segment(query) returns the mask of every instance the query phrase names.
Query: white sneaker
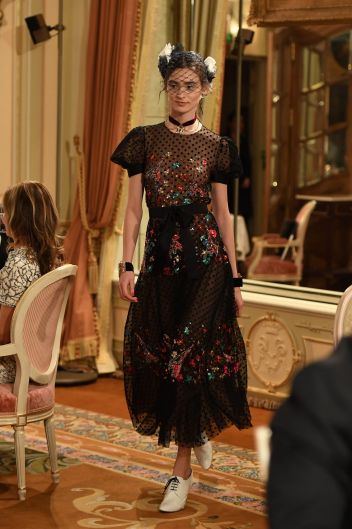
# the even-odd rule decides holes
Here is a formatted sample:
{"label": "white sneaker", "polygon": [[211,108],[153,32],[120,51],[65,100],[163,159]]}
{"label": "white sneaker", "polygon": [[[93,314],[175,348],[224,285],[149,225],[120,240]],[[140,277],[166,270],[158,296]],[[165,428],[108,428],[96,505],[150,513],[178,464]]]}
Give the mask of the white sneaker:
{"label": "white sneaker", "polygon": [[164,496],[162,501],[158,509],[163,512],[175,512],[183,509],[186,503],[187,497],[190,489],[192,485],[192,471],[188,479],[184,479],[178,476],[172,476],[168,481],[165,487],[164,492]]}
{"label": "white sneaker", "polygon": [[212,461],[212,457],[213,453],[212,449],[212,445],[210,441],[209,441],[204,444],[200,446],[196,447],[193,448],[196,457],[201,467],[206,470],[210,468]]}

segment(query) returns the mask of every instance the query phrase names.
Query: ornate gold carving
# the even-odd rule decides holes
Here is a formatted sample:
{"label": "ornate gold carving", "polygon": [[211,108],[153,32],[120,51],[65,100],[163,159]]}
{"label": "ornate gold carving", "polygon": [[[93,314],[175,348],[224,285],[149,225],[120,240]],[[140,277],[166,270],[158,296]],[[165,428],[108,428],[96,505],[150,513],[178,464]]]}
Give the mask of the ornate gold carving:
{"label": "ornate gold carving", "polygon": [[289,378],[293,370],[294,365],[302,358],[295,346],[294,339],[286,325],[272,313],[268,313],[267,315],[257,320],[252,326],[249,331],[247,341],[247,351],[249,364],[254,374],[267,388],[269,392],[275,393],[277,387],[283,385]]}

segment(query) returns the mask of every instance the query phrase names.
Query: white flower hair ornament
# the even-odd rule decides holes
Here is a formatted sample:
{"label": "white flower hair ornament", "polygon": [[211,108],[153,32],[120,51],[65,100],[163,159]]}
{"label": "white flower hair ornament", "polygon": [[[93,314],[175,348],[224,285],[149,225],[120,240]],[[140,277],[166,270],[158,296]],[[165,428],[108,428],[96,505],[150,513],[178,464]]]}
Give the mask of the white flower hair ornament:
{"label": "white flower hair ornament", "polygon": [[161,58],[166,57],[167,62],[169,62],[171,56],[172,50],[173,52],[174,46],[170,44],[172,43],[167,43],[161,52],[160,52],[158,57]]}
{"label": "white flower hair ornament", "polygon": [[210,75],[211,74],[214,78],[216,71],[216,62],[214,58],[210,56],[208,56],[204,61],[205,64]]}

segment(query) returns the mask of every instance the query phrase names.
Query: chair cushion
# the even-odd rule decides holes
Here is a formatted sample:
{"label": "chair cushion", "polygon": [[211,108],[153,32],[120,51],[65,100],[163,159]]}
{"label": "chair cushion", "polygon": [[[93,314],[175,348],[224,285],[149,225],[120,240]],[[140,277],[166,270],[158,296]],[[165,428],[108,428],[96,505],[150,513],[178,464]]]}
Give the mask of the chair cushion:
{"label": "chair cushion", "polygon": [[265,240],[270,239],[275,239],[280,238],[280,234],[278,233],[273,232],[269,232],[256,237],[258,240],[263,239]]}
{"label": "chair cushion", "polygon": [[287,274],[293,274],[297,273],[297,266],[292,261],[286,260],[281,260],[279,256],[263,256],[256,267],[254,273],[259,274],[268,274],[272,275]]}
{"label": "chair cushion", "polygon": [[[29,384],[29,391],[27,409],[28,414],[47,410],[53,407],[55,402],[54,395],[54,388],[46,385],[41,386],[34,384]],[[14,414],[16,407],[16,397],[13,393],[13,384],[0,384],[0,414]]]}
{"label": "chair cushion", "polygon": [[271,244],[278,244],[285,245],[288,243],[288,239],[281,237],[269,237],[265,239],[266,243]]}

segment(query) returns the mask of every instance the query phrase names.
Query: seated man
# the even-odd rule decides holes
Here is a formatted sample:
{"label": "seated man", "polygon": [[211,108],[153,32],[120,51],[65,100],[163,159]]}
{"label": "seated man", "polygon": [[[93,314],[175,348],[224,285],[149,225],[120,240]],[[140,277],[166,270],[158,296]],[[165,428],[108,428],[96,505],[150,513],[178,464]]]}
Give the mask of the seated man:
{"label": "seated man", "polygon": [[299,373],[294,382],[291,395],[274,416],[272,423],[272,447],[268,486],[268,515],[271,529],[352,529],[352,337],[344,337],[332,356],[308,366]]}

